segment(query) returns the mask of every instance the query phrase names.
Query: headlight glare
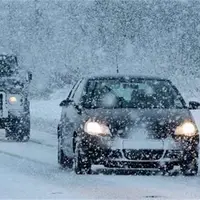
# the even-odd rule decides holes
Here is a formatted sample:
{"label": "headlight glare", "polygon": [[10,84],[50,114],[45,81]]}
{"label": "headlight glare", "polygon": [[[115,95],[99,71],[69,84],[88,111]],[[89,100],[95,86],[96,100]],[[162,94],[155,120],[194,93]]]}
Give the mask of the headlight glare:
{"label": "headlight glare", "polygon": [[106,125],[98,123],[99,122],[86,122],[84,127],[84,131],[89,134],[92,135],[106,136],[110,135],[110,131],[108,127]]}
{"label": "headlight glare", "polygon": [[175,134],[177,135],[190,136],[195,136],[197,133],[198,132],[196,127],[194,123],[190,122],[186,122],[176,128]]}

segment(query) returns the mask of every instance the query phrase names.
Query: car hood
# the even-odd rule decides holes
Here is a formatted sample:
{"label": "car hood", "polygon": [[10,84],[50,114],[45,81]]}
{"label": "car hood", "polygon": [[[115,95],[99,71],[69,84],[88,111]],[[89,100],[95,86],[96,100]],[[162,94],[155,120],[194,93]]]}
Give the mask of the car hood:
{"label": "car hood", "polygon": [[170,135],[173,135],[176,127],[182,123],[187,120],[194,121],[193,117],[188,109],[130,109],[93,109],[85,111],[83,115],[84,121],[91,119],[95,121],[99,121],[102,123],[106,123],[109,127],[111,132],[114,137],[118,136],[122,138],[129,138],[137,135],[138,133],[141,138],[144,134],[145,135],[151,138],[160,139],[166,138]]}

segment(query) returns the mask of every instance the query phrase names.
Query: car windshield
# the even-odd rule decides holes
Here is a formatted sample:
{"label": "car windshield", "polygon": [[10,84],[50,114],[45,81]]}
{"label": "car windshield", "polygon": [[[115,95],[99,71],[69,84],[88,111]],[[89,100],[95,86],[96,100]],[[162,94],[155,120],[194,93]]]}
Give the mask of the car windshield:
{"label": "car windshield", "polygon": [[5,56],[0,56],[0,76],[2,77],[7,76],[11,76],[17,73],[17,66],[16,62],[14,58],[10,56],[9,57]]}
{"label": "car windshield", "polygon": [[183,99],[176,88],[168,81],[162,80],[156,80],[136,79],[127,81],[118,79],[112,80],[114,79],[106,79],[104,80],[89,80],[87,84],[85,94],[82,100],[83,107],[90,109],[91,108],[137,108],[146,109],[161,108],[165,109],[176,108],[180,108],[180,109],[185,107],[185,103]]}

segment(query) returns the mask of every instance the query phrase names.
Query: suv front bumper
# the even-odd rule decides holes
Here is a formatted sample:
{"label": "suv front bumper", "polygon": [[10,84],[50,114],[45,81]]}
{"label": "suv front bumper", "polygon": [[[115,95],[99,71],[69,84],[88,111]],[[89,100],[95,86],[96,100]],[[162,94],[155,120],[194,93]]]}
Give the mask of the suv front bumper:
{"label": "suv front bumper", "polygon": [[10,126],[12,123],[20,123],[20,121],[23,121],[25,123],[28,119],[28,115],[24,113],[22,113],[19,115],[18,116],[10,113],[9,112],[8,117],[4,118],[0,118],[0,129],[3,129]]}

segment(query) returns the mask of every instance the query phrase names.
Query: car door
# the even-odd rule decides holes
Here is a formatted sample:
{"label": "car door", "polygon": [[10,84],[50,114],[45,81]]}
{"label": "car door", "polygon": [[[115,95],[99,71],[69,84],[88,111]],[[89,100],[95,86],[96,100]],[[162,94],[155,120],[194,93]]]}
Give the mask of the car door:
{"label": "car door", "polygon": [[75,107],[73,103],[75,102],[74,99],[76,97],[78,89],[83,79],[81,79],[73,88],[69,95],[67,99],[67,100],[72,103],[68,103],[67,105],[63,106],[62,110],[63,114],[62,119],[62,126],[63,144],[63,150],[68,157],[73,156],[73,138],[74,132],[78,123],[80,122],[80,115]]}
{"label": "car door", "polygon": [[68,123],[72,120],[69,119],[71,118],[70,115],[70,109],[72,108],[71,104],[67,103],[66,105],[66,102],[73,101],[73,98],[75,94],[75,92],[81,81],[82,80],[80,80],[76,82],[69,93],[67,97],[64,101],[67,101],[63,104],[65,105],[62,105],[61,116],[60,123],[62,127],[62,133],[64,130],[63,131],[64,125],[67,125],[68,127]]}
{"label": "car door", "polygon": [[[65,123],[65,118],[67,110],[65,105],[61,105],[62,104],[64,100],[60,103],[60,106],[62,107],[61,110],[61,114],[60,121],[58,125],[58,129],[61,133],[63,130],[63,126]],[[76,87],[78,83],[77,81],[73,86],[66,99],[65,100],[65,101],[69,99],[71,99],[72,94],[73,94]]]}

